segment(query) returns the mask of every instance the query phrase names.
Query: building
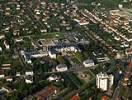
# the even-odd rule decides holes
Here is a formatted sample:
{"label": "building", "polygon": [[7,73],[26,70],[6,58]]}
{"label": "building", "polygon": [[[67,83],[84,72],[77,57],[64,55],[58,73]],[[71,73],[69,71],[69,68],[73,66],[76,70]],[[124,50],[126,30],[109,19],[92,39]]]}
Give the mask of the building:
{"label": "building", "polygon": [[56,52],[52,51],[54,50],[49,50],[48,53],[49,57],[53,59],[56,59],[57,56]]}
{"label": "building", "polygon": [[25,82],[28,84],[32,84],[33,82],[33,76],[26,76],[25,78]]}
{"label": "building", "polygon": [[37,99],[38,100],[53,100],[51,98],[56,94],[58,89],[56,88],[58,87],[53,86],[50,86],[46,87],[40,91],[38,92],[34,95]]}
{"label": "building", "polygon": [[29,56],[30,55],[28,55],[23,51],[21,51],[21,55],[22,55],[26,63],[31,64],[32,62]]}
{"label": "building", "polygon": [[33,76],[34,72],[33,74],[33,71],[29,71],[25,72],[25,75],[28,76],[31,75],[29,76]]}
{"label": "building", "polygon": [[60,64],[56,66],[56,71],[60,72],[67,71],[68,70],[67,65],[63,64]]}
{"label": "building", "polygon": [[101,100],[108,100],[108,97],[107,96],[103,96],[102,95]]}
{"label": "building", "polygon": [[13,78],[9,76],[6,76],[5,78],[7,82],[9,82],[13,81]]}
{"label": "building", "polygon": [[113,75],[109,75],[109,88],[111,88],[114,82],[114,76]]}
{"label": "building", "polygon": [[0,52],[4,51],[3,50],[1,46],[0,48]]}
{"label": "building", "polygon": [[90,59],[88,59],[84,61],[83,64],[85,67],[90,67],[94,66],[94,61]]}
{"label": "building", "polygon": [[26,72],[25,73],[25,81],[28,85],[29,84],[33,83],[33,75],[34,75],[33,71],[28,71]]}
{"label": "building", "polygon": [[1,87],[0,89],[0,93],[4,93],[3,92],[9,93],[10,91],[10,90],[4,87]]}
{"label": "building", "polygon": [[64,54],[68,52],[80,52],[81,51],[78,47],[73,45],[68,45],[64,44],[62,45],[52,46],[48,48],[48,54],[50,58],[52,58],[56,59],[57,54]]}
{"label": "building", "polygon": [[98,63],[105,62],[109,61],[110,59],[107,57],[98,57],[97,60]]}
{"label": "building", "polygon": [[80,100],[80,96],[77,94],[73,96],[72,97],[70,100]]}
{"label": "building", "polygon": [[58,46],[54,47],[56,51],[63,53],[64,52],[76,52],[81,50],[75,46],[71,45],[65,45],[63,46]]}
{"label": "building", "polygon": [[51,82],[52,81],[58,81],[62,78],[61,77],[57,77],[59,76],[52,74],[54,75],[49,76],[47,80]]}
{"label": "building", "polygon": [[11,68],[11,64],[2,64],[2,69],[5,70],[10,70]]}
{"label": "building", "polygon": [[11,49],[10,48],[10,46],[5,42],[7,41],[4,41],[4,45],[7,50]]}
{"label": "building", "polygon": [[4,72],[4,70],[0,69],[0,79],[5,77]]}
{"label": "building", "polygon": [[74,21],[75,21],[81,26],[89,24],[89,21],[85,20],[87,19],[81,18],[79,19],[74,19]]}
{"label": "building", "polygon": [[97,88],[102,89],[100,90],[107,91],[110,87],[111,89],[111,87],[113,84],[114,76],[112,75],[107,75],[106,73],[102,73],[102,72],[96,75],[96,84]]}
{"label": "building", "polygon": [[18,77],[21,76],[20,72],[16,72],[16,76]]}

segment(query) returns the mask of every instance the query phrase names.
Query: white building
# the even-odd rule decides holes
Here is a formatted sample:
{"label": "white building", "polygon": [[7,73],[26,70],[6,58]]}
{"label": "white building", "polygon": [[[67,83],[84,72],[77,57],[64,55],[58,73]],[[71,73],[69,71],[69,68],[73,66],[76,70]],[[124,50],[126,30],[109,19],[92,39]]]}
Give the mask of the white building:
{"label": "white building", "polygon": [[21,76],[20,72],[17,72],[16,75],[17,77]]}
{"label": "white building", "polygon": [[48,54],[50,58],[55,59],[56,59],[57,56],[56,53],[52,53],[51,51],[48,51]]}
{"label": "white building", "polygon": [[27,56],[26,56],[24,51],[21,51],[21,55],[23,56],[26,63],[31,64],[32,64],[32,63],[31,59],[27,58]]}
{"label": "white building", "polygon": [[8,51],[10,48],[10,47],[6,42],[5,40],[4,43],[5,47]]}
{"label": "white building", "polygon": [[5,92],[9,93],[9,90],[7,88],[3,87],[1,87],[0,92]]}
{"label": "white building", "polygon": [[67,71],[68,69],[66,65],[64,64],[60,64],[56,66],[56,70],[60,72]]}
{"label": "white building", "polygon": [[32,84],[33,82],[33,81],[29,79],[25,79],[25,82],[28,84]]}
{"label": "white building", "polygon": [[12,77],[6,77],[6,81],[9,82],[13,81]]}
{"label": "white building", "polygon": [[33,76],[34,72],[33,74],[33,71],[29,71],[24,73],[26,74],[24,75],[29,76],[27,75]]}
{"label": "white building", "polygon": [[5,35],[0,35],[0,40],[5,38]]}
{"label": "white building", "polygon": [[106,62],[110,60],[108,57],[98,57],[97,60],[99,63],[104,62]]}
{"label": "white building", "polygon": [[2,52],[2,47],[0,47],[0,52]]}
{"label": "white building", "polygon": [[51,82],[52,81],[57,81],[61,78],[56,75],[52,75],[50,76],[49,76],[47,80]]}
{"label": "white building", "polygon": [[67,47],[56,48],[56,51],[63,53],[64,52],[74,52],[81,51],[79,49],[74,46],[65,46]]}
{"label": "white building", "polygon": [[84,61],[83,60],[83,65],[86,67],[90,67],[94,66],[94,61],[89,59],[88,59]]}
{"label": "white building", "polygon": [[97,88],[102,89],[103,91],[107,91],[110,87],[111,89],[112,84],[113,86],[114,76],[112,75],[107,75],[106,73],[102,73],[102,72],[96,75],[96,84]]}
{"label": "white building", "polygon": [[4,74],[0,74],[0,78],[4,78],[6,76]]}
{"label": "white building", "polygon": [[0,70],[0,78],[4,78],[5,77],[4,72],[3,70]]}
{"label": "white building", "polygon": [[45,56],[49,56],[48,55],[47,51],[39,50],[39,51],[31,54],[31,58],[40,58]]}
{"label": "white building", "polygon": [[113,75],[109,75],[109,88],[111,88],[114,82],[114,76]]}
{"label": "white building", "polygon": [[25,78],[25,82],[28,84],[32,84],[33,82],[33,76],[26,76]]}

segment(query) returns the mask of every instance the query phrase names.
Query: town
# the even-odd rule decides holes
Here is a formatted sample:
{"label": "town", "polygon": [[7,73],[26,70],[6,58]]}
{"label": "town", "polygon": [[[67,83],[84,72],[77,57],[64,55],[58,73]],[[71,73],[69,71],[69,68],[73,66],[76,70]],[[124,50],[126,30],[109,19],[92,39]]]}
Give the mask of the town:
{"label": "town", "polygon": [[131,100],[132,98],[132,36],[132,0],[0,0],[0,100]]}

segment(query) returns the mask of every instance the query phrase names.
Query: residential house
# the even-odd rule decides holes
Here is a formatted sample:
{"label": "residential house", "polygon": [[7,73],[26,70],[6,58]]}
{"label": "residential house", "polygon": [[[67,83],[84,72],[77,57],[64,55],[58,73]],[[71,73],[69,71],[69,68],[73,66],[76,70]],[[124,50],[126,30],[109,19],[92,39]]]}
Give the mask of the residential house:
{"label": "residential house", "polygon": [[56,71],[61,72],[69,70],[68,69],[67,65],[65,64],[60,64],[56,66]]}
{"label": "residential house", "polygon": [[83,65],[86,67],[91,67],[95,65],[93,60],[89,59],[88,59],[84,61],[83,60]]}
{"label": "residential house", "polygon": [[52,97],[56,95],[58,89],[56,88],[58,87],[53,86],[50,86],[46,87],[40,91],[38,92],[34,95],[37,99],[38,100],[52,100]]}

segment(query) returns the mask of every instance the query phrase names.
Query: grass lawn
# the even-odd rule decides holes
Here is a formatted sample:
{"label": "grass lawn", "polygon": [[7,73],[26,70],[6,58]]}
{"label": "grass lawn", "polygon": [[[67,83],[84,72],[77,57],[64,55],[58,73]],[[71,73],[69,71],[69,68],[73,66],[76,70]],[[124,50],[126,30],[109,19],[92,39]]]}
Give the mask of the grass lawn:
{"label": "grass lawn", "polygon": [[84,61],[85,59],[81,52],[78,52],[74,53],[75,58],[80,62],[80,63]]}

